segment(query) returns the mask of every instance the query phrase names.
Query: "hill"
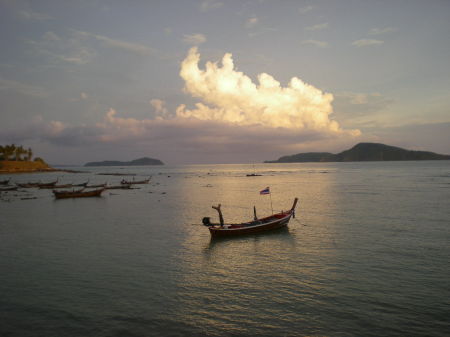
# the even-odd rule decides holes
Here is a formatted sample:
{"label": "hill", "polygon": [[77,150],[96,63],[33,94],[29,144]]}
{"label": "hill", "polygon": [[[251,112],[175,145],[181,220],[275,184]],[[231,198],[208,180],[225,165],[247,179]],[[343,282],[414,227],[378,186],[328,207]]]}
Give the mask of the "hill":
{"label": "hill", "polygon": [[265,163],[284,163],[307,162],[340,162],[363,161],[405,161],[428,160],[450,160],[450,156],[438,154],[426,151],[416,151],[408,150],[397,147],[376,143],[359,143],[352,148],[336,154],[325,152],[320,152],[302,153],[281,157],[277,160],[271,161],[265,161]]}
{"label": "hill", "polygon": [[102,166],[143,166],[160,165],[164,165],[164,163],[158,159],[148,158],[149,157],[145,157],[126,162],[118,161],[111,161],[93,162],[89,162],[84,165],[85,167]]}
{"label": "hill", "polygon": [[0,173],[17,173],[36,172],[40,172],[57,171],[51,167],[46,163],[42,160],[28,161],[16,161],[2,160],[0,163]]}

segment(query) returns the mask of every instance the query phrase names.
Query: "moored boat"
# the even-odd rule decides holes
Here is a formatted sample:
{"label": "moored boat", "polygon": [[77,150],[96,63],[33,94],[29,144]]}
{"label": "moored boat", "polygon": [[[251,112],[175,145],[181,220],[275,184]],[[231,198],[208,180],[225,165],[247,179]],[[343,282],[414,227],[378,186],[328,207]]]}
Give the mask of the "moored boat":
{"label": "moored boat", "polygon": [[84,187],[89,188],[102,188],[106,187],[107,184],[105,183],[101,184],[91,185],[87,185]]}
{"label": "moored boat", "polygon": [[10,187],[6,187],[0,188],[0,192],[15,191],[18,189],[18,186],[12,186]]}
{"label": "moored boat", "polygon": [[22,188],[35,188],[39,186],[39,183],[33,182],[29,182],[31,183],[16,183],[16,185]]}
{"label": "moored boat", "polygon": [[274,214],[263,218],[257,219],[255,210],[255,219],[251,221],[242,223],[232,224],[224,224],[220,203],[217,207],[213,206],[219,213],[220,223],[211,223],[209,217],[203,218],[203,224],[208,227],[212,237],[225,237],[245,235],[268,231],[284,227],[288,225],[291,217],[295,217],[295,208],[299,198],[295,198],[292,206],[290,210]]}
{"label": "moored boat", "polygon": [[86,187],[88,185],[89,181],[88,179],[86,182],[77,184],[71,184],[75,187]]}
{"label": "moored boat", "polygon": [[105,188],[109,190],[110,189],[131,189],[132,184],[123,184],[119,185],[115,185],[107,186]]}
{"label": "moored boat", "polygon": [[101,196],[101,194],[105,189],[106,188],[102,188],[94,190],[88,191],[84,191],[85,188],[82,188],[82,189],[70,191],[59,191],[53,190],[53,193],[56,199],[71,198],[92,197],[97,197]]}
{"label": "moored boat", "polygon": [[47,183],[37,183],[36,187],[42,188],[55,186],[57,184],[58,180],[57,178],[55,181]]}
{"label": "moored boat", "polygon": [[8,185],[10,181],[11,178],[8,179],[0,181],[0,185]]}
{"label": "moored boat", "polygon": [[62,184],[60,185],[49,185],[39,186],[39,189],[53,189],[70,188],[74,186],[75,185],[69,184]]}
{"label": "moored boat", "polygon": [[151,176],[147,179],[145,179],[140,181],[134,180],[134,177],[132,181],[128,181],[124,179],[121,182],[121,184],[125,185],[129,184],[127,185],[138,184],[148,184],[150,182],[151,178]]}

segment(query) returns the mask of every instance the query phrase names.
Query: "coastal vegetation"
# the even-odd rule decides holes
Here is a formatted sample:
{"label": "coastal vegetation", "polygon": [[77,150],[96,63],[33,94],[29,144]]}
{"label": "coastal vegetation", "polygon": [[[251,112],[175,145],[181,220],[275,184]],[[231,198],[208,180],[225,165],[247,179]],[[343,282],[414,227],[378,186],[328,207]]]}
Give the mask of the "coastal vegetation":
{"label": "coastal vegetation", "polygon": [[33,150],[30,148],[25,148],[21,145],[17,146],[14,143],[9,145],[0,145],[0,173],[26,172],[49,171],[53,170],[43,159],[39,157],[33,158]]}
{"label": "coastal vegetation", "polygon": [[29,161],[31,160],[33,156],[33,152],[31,148],[25,149],[22,145],[18,146],[14,145],[16,144],[12,144],[10,145],[0,145],[0,161]]}
{"label": "coastal vegetation", "polygon": [[376,143],[360,143],[349,149],[337,154],[326,152],[317,152],[301,153],[293,155],[283,156],[277,160],[271,161],[265,161],[265,163],[285,163],[308,162],[343,162],[366,161],[406,161],[429,160],[450,160],[450,155],[444,155],[426,151],[418,151],[408,150],[397,147]]}

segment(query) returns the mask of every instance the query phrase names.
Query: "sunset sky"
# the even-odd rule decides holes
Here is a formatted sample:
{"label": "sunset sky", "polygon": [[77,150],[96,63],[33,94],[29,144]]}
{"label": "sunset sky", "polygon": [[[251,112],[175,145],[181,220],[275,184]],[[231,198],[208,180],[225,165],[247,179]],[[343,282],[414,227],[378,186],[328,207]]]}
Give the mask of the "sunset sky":
{"label": "sunset sky", "polygon": [[0,144],[13,143],[33,148],[35,154],[54,164],[81,164],[95,160],[130,160],[145,156],[161,159],[168,164],[217,163],[254,163],[300,152],[321,151],[339,152],[363,141],[377,142],[408,148],[450,154],[450,0],[336,1],[217,0],[117,1],[24,1],[0,0]]}

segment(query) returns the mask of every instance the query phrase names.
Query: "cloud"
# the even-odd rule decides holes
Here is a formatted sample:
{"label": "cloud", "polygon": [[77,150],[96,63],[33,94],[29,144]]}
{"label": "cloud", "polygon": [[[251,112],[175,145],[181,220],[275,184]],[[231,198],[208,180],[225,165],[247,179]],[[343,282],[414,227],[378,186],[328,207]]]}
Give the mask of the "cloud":
{"label": "cloud", "polygon": [[217,9],[223,6],[223,3],[215,0],[205,0],[201,2],[200,7],[200,11],[202,12],[206,12],[215,9]]}
{"label": "cloud", "polygon": [[43,13],[35,12],[31,10],[23,10],[18,13],[18,14],[21,19],[35,21],[45,21],[50,20],[53,18],[47,14]]}
{"label": "cloud", "polygon": [[379,93],[368,93],[346,92],[335,93],[335,99],[334,104],[336,116],[338,117],[341,122],[349,127],[366,127],[373,124],[375,119],[380,120],[380,114],[384,113],[389,106],[395,101],[392,98],[386,97]]}
{"label": "cloud", "polygon": [[247,29],[255,27],[258,23],[259,19],[256,17],[251,17],[249,18],[248,18],[245,25]]}
{"label": "cloud", "polygon": [[136,54],[146,56],[151,56],[157,53],[157,50],[150,47],[146,45],[125,41],[123,40],[110,38],[105,36],[91,33],[82,31],[75,31],[75,35],[76,34],[81,37],[90,37],[95,39],[103,43],[103,45],[110,48],[114,48],[119,49],[130,52]]}
{"label": "cloud", "polygon": [[329,25],[328,23],[321,23],[323,24],[318,24],[311,26],[306,27],[305,29],[309,31],[315,31],[327,29]]}
{"label": "cloud", "polygon": [[161,117],[162,116],[166,116],[169,114],[168,110],[165,106],[165,102],[163,100],[157,99],[153,99],[148,103],[154,108],[156,113]]}
{"label": "cloud", "polygon": [[328,42],[316,40],[309,39],[311,40],[305,40],[301,42],[302,44],[311,45],[315,46],[319,48],[325,48],[329,46]]}
{"label": "cloud", "polygon": [[96,52],[91,48],[86,47],[84,43],[87,35],[73,34],[68,38],[63,38],[50,30],[42,35],[41,39],[34,41],[30,40],[26,42],[29,44],[35,53],[44,57],[53,63],[68,63],[78,65],[83,65],[92,61],[96,57]]}
{"label": "cloud", "polygon": [[147,156],[149,148],[154,156],[168,162],[195,163],[253,162],[276,158],[284,154],[296,153],[307,149],[314,150],[333,144],[352,144],[361,133],[357,130],[343,130],[336,121],[331,120],[333,95],[325,93],[294,76],[285,88],[271,76],[264,73],[258,75],[258,83],[254,83],[249,77],[235,69],[231,54],[225,54],[221,64],[207,62],[204,69],[199,69],[200,56],[196,48],[192,48],[181,64],[180,75],[185,82],[184,92],[200,100],[192,109],[185,104],[179,105],[176,111],[170,111],[163,100],[155,98],[148,102],[154,110],[147,118],[139,119],[127,116],[126,111],[119,114],[113,107],[106,112],[102,121],[91,125],[73,125],[54,120],[47,122],[40,118],[22,124],[15,129],[0,130],[0,141],[20,143],[31,140],[58,150],[61,157],[67,156],[67,161],[74,162],[74,158],[68,154],[78,151],[82,163],[88,157],[117,153],[117,149],[131,149]]}
{"label": "cloud", "polygon": [[[319,133],[312,130],[306,130],[300,133],[294,129],[280,129],[258,125],[237,125],[216,120],[202,120],[195,118],[174,118],[138,119],[120,116],[115,109],[109,109],[102,121],[94,125],[70,125],[56,121],[45,122],[42,118],[38,118],[13,130],[0,130],[0,141],[7,143],[28,143],[32,141],[43,142],[60,151],[60,159],[67,155],[66,161],[73,163],[75,159],[80,162],[86,162],[88,157],[98,157],[99,152],[104,156],[111,155],[116,156],[118,147],[134,151],[138,149],[142,155],[148,155],[149,148],[154,156],[165,161],[183,163],[212,163],[253,162],[277,158],[283,154],[295,153],[308,147],[312,149],[324,143],[354,142],[354,137],[345,134],[338,138],[326,133]],[[66,154],[81,148],[82,155],[80,159],[76,159]]]}
{"label": "cloud", "polygon": [[142,44],[125,41],[83,31],[73,30],[69,30],[66,34],[62,33],[59,35],[51,31],[45,32],[39,40],[28,40],[27,43],[32,49],[33,53],[39,56],[44,57],[47,62],[54,64],[60,64],[85,65],[92,62],[96,59],[98,54],[103,52],[107,48],[125,52],[134,55],[148,57],[158,57],[162,59],[167,57],[158,50]]}
{"label": "cloud", "polygon": [[380,45],[384,43],[384,41],[373,39],[361,39],[353,42],[352,41],[352,45],[358,47],[358,48],[361,47],[371,46]]}
{"label": "cloud", "polygon": [[298,10],[300,14],[306,14],[306,13],[311,11],[312,9],[313,11],[313,7],[309,5],[310,6],[303,7]]}
{"label": "cloud", "polygon": [[49,96],[49,92],[40,86],[34,85],[12,80],[8,80],[0,77],[0,91],[12,90],[19,93],[23,95],[40,98],[45,98]]}
{"label": "cloud", "polygon": [[372,28],[369,32],[368,34],[371,35],[380,35],[397,31],[397,29],[392,27],[386,27],[384,28]]}
{"label": "cloud", "polygon": [[193,45],[199,45],[207,41],[205,35],[197,33],[198,34],[185,34],[183,40],[186,44]]}
{"label": "cloud", "polygon": [[234,70],[232,55],[228,53],[223,57],[221,67],[216,63],[207,62],[205,71],[198,68],[200,56],[196,48],[191,48],[187,56],[182,62],[180,76],[185,80],[185,91],[193,96],[201,99],[203,103],[197,103],[195,109],[188,109],[183,104],[177,108],[177,116],[195,118],[203,120],[213,120],[242,125],[260,125],[265,127],[295,129],[299,131],[311,130],[336,134],[348,132],[355,135],[360,134],[357,130],[343,131],[337,122],[329,119],[329,115],[333,112],[332,105],[333,95],[325,93],[311,85],[305,83],[297,77],[292,78],[287,87],[283,87],[271,76],[265,73],[258,75],[258,85],[241,72]]}

